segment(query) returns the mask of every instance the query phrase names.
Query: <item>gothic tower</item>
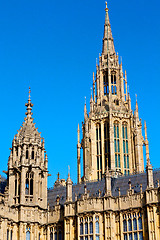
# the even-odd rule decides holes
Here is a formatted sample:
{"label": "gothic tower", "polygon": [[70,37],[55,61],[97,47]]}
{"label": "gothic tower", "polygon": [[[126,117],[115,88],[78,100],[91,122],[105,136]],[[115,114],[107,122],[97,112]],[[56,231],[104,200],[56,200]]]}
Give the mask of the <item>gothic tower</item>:
{"label": "gothic tower", "polygon": [[28,103],[26,103],[27,110],[25,119],[20,129],[13,139],[11,151],[8,163],[8,202],[10,206],[16,206],[18,205],[30,207],[36,206],[42,209],[47,209],[47,188],[48,164],[47,155],[45,154],[44,141],[40,134],[35,127],[35,123],[33,123],[32,113],[32,109],[33,105],[30,98],[30,89]]}
{"label": "gothic tower", "polygon": [[124,174],[126,175],[131,173],[144,171],[143,150],[143,146],[145,142],[142,135],[142,126],[138,111],[138,105],[137,100],[134,114],[131,108],[131,101],[127,85],[127,77],[126,70],[123,74],[122,63],[119,63],[119,58],[115,51],[114,43],[111,28],[107,6],[106,2],[104,32],[102,52],[101,56],[99,58],[99,64],[96,65],[96,77],[93,73],[93,90],[90,101],[90,110],[89,114],[87,113],[86,102],[84,109],[83,136],[82,141],[79,140],[79,128],[78,131],[77,157],[78,173],[78,182],[81,182],[80,173],[80,148],[83,149],[83,175],[84,180],[101,180],[107,167],[111,173]]}

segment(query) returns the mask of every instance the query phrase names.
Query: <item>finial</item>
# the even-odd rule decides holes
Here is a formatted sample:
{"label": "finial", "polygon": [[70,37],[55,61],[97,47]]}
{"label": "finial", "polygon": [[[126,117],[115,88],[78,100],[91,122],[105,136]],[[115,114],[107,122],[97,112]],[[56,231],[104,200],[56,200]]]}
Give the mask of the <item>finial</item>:
{"label": "finial", "polygon": [[135,94],[136,100],[137,103],[137,94]]}
{"label": "finial", "polygon": [[85,97],[85,106],[86,104],[86,95]]}
{"label": "finial", "polygon": [[105,8],[106,12],[108,9],[108,5],[106,0],[105,5],[106,3],[106,10]]}
{"label": "finial", "polygon": [[68,177],[70,177],[70,166],[68,164]]}
{"label": "finial", "polygon": [[31,93],[31,88],[29,86],[29,101],[31,97],[30,95]]}
{"label": "finial", "polygon": [[31,97],[30,92],[31,94],[31,89],[29,86],[29,92],[28,103],[25,104],[25,105],[27,108],[27,113],[26,111],[27,118],[31,118],[32,114],[31,110],[32,111],[33,104],[31,102]]}
{"label": "finial", "polygon": [[57,178],[58,182],[60,179],[60,173],[58,171]]}

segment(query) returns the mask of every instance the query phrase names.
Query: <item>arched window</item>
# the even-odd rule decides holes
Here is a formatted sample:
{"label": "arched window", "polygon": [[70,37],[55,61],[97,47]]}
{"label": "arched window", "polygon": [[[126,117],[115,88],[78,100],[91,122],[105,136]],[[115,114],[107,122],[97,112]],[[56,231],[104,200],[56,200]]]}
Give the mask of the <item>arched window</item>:
{"label": "arched window", "polygon": [[142,230],[142,218],[140,217],[139,216],[138,221],[139,230]]}
{"label": "arched window", "polygon": [[85,225],[85,234],[88,234],[88,222],[86,222]]}
{"label": "arched window", "polygon": [[110,145],[109,130],[109,122],[106,122],[104,125],[104,146],[105,154],[104,152],[105,158],[105,170],[107,167],[107,165],[109,169],[111,168],[110,157]]}
{"label": "arched window", "polygon": [[127,127],[127,123],[123,123],[122,127],[123,143],[123,149],[124,161],[124,165],[125,175],[127,175],[129,167],[129,158],[128,143],[128,134]]}
{"label": "arched window", "polygon": [[25,190],[26,195],[33,195],[33,176],[34,176],[33,172],[29,172],[29,170],[26,174],[26,177]]}
{"label": "arched window", "polygon": [[[143,236],[142,223],[142,215],[139,211],[139,213],[135,212],[127,214],[125,214],[123,216],[123,230],[124,240],[143,240]],[[138,227],[137,225],[138,223]]]}
{"label": "arched window", "polygon": [[97,153],[97,177],[99,181],[102,177],[102,151],[101,136],[101,125],[99,124],[97,124],[96,129],[96,137]]}
{"label": "arched window", "polygon": [[28,226],[26,229],[26,240],[30,240],[30,228]]}
{"label": "arched window", "polygon": [[93,234],[93,222],[90,222],[89,226],[90,232],[90,234]]}
{"label": "arched window", "polygon": [[127,221],[125,219],[123,222],[123,231],[126,232],[127,232]]}
{"label": "arched window", "polygon": [[39,234],[39,240],[40,240],[40,232]]}
{"label": "arched window", "polygon": [[115,153],[115,166],[116,168],[120,168],[120,145],[119,130],[119,124],[120,123],[116,122],[114,124],[114,139]]}
{"label": "arched window", "polygon": [[137,229],[137,219],[135,217],[133,220],[133,228],[135,232]]}
{"label": "arched window", "polygon": [[128,221],[128,231],[132,231],[132,222],[130,218]]}

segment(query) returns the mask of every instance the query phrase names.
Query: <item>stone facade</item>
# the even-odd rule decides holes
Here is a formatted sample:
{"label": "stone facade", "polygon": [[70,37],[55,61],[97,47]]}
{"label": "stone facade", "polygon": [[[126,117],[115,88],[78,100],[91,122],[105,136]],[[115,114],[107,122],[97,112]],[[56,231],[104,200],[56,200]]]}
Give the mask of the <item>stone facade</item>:
{"label": "stone facade", "polygon": [[[105,240],[109,239],[118,240],[160,240],[160,207],[159,205],[160,193],[159,181],[160,177],[160,171],[153,170],[149,156],[149,145],[147,135],[147,128],[145,122],[145,139],[142,135],[142,124],[139,118],[137,101],[134,115],[131,109],[131,101],[130,96],[127,90],[127,74],[122,71],[122,64],[119,63],[118,56],[115,52],[108,12],[107,3],[105,12],[106,11],[102,54],[99,58],[99,65],[96,66],[96,76],[93,75],[93,90],[90,102],[90,111],[88,115],[85,103],[84,110],[83,137],[80,141],[80,129],[78,124],[77,163],[77,184],[73,184],[69,173],[66,181],[58,176],[53,188],[47,190],[48,164],[48,160],[44,145],[44,140],[33,123],[32,112],[33,103],[31,103],[30,92],[28,101],[26,105],[27,109],[25,118],[21,128],[13,139],[12,146],[8,162],[7,179],[0,178],[0,240]],[[143,148],[144,144],[146,148],[146,158],[147,162],[146,171],[144,171]],[[81,158],[80,153],[83,148],[83,175],[81,178]]]}

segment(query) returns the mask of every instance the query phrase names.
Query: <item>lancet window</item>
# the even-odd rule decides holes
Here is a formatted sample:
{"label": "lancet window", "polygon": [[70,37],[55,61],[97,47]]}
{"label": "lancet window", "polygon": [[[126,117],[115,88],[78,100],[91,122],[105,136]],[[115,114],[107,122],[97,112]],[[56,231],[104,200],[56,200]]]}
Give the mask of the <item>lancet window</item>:
{"label": "lancet window", "polygon": [[97,153],[97,177],[99,181],[102,177],[102,151],[101,136],[101,125],[99,124],[97,124],[96,129],[96,137]]}
{"label": "lancet window", "polygon": [[121,166],[120,165],[120,146],[119,131],[119,124],[120,123],[116,122],[114,124],[114,142],[115,156],[115,166],[118,170]]}
{"label": "lancet window", "polygon": [[25,190],[26,195],[30,195],[29,196],[33,195],[33,179],[34,175],[33,172],[29,172],[29,170],[26,174],[26,177]]}
{"label": "lancet window", "polygon": [[105,153],[104,151],[105,157],[105,167],[106,169],[108,165],[109,170],[111,166],[110,159],[110,146],[109,131],[109,124],[107,121],[104,125],[104,145]]}
{"label": "lancet window", "polygon": [[88,217],[80,218],[80,238],[78,239],[83,240],[93,240],[93,233],[94,235],[93,228],[93,217],[92,217],[86,216]]}
{"label": "lancet window", "polygon": [[111,90],[113,95],[117,95],[117,91],[116,78],[116,74],[117,73],[113,72],[111,74]]}
{"label": "lancet window", "polygon": [[110,94],[109,93],[109,88],[108,75],[108,69],[104,74],[103,78],[104,86],[104,95]]}
{"label": "lancet window", "polygon": [[31,236],[30,231],[30,227],[27,227],[26,230],[26,240],[30,240],[30,234]]}
{"label": "lancet window", "polygon": [[129,158],[128,143],[128,136],[127,125],[125,122],[122,126],[123,143],[123,154],[124,158],[123,156],[124,160],[124,173],[125,175],[129,174]]}
{"label": "lancet window", "polygon": [[34,148],[32,148],[31,158],[34,159]]}
{"label": "lancet window", "polygon": [[50,240],[62,240],[62,233],[61,229],[59,229],[55,228],[55,230],[52,226],[50,229]]}
{"label": "lancet window", "polygon": [[15,202],[16,204],[19,203],[20,189],[20,177],[19,173],[16,173],[15,176]]}
{"label": "lancet window", "polygon": [[140,213],[132,213],[128,214],[124,214],[123,217],[123,230],[124,240],[143,240],[143,235],[142,218],[142,214]]}

